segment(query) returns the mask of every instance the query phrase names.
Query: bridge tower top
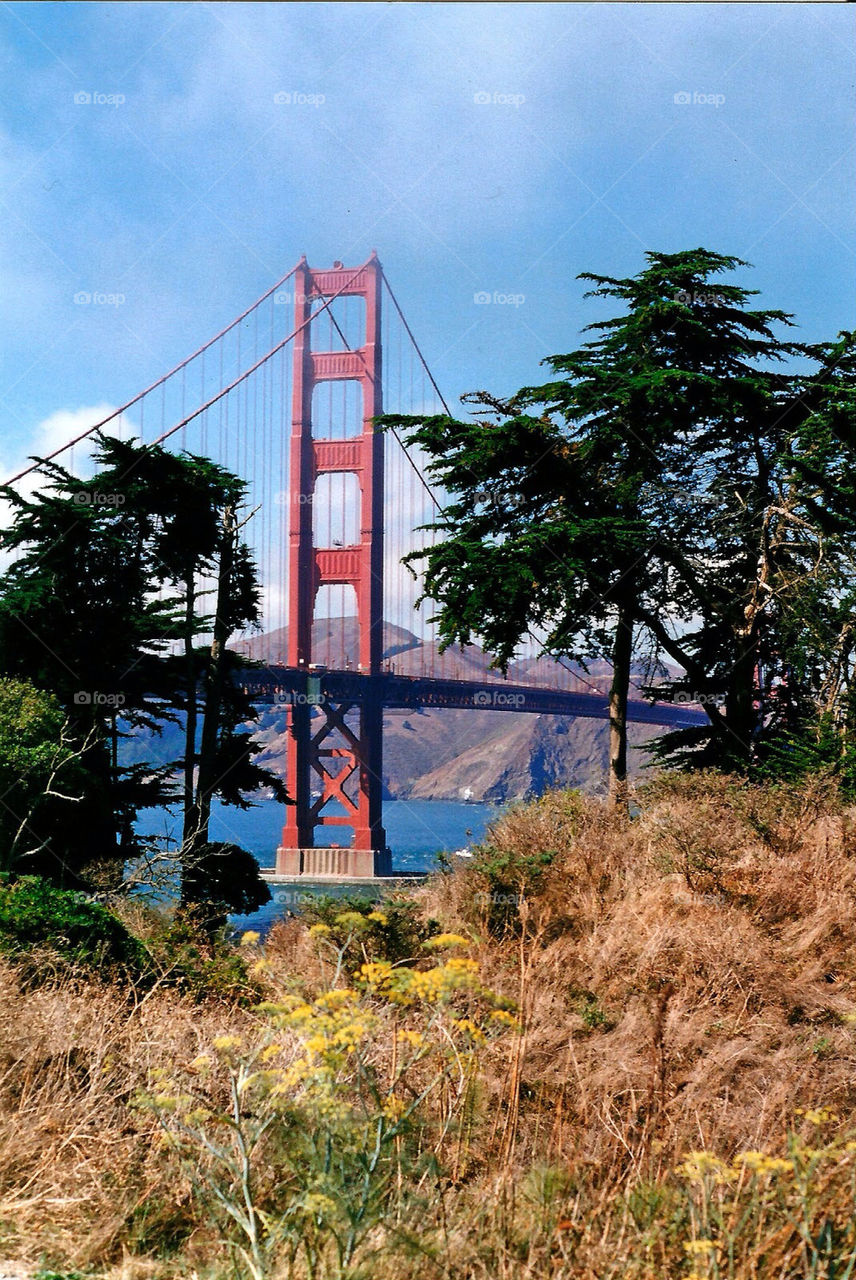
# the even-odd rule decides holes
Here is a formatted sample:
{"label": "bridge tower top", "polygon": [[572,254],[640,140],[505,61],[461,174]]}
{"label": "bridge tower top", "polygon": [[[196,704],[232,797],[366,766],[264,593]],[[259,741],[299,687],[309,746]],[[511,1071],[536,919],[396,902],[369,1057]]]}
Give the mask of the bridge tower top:
{"label": "bridge tower top", "polygon": [[[299,329],[294,345],[292,425],[289,482],[289,551],[290,581],[301,585],[290,593],[288,664],[306,670],[312,665],[312,623],[318,590],[326,584],[349,584],[355,592],[359,633],[358,668],[369,674],[380,670],[383,622],[383,438],[374,430],[372,419],[383,412],[381,333],[381,265],[375,253],[361,268],[346,268],[338,262],[329,270],[314,270],[302,259],[295,274],[295,329]],[[359,540],[348,546],[315,547],[313,535],[313,503],[318,478],[323,472],[355,475],[359,490]],[[365,306],[364,343],[358,348],[329,351],[313,350],[312,326],[307,325],[313,302],[335,296],[363,298]],[[324,438],[313,423],[313,393],[320,382],[356,382],[361,390],[361,433],[345,438]]]}

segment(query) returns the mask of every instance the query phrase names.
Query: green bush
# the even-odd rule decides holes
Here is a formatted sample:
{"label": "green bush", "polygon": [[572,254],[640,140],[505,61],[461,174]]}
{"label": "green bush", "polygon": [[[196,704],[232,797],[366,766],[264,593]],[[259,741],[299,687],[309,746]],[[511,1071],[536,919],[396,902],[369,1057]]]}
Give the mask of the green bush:
{"label": "green bush", "polygon": [[473,896],[476,912],[492,936],[499,937],[519,932],[521,927],[520,907],[524,900],[537,896],[542,891],[544,876],[557,857],[554,851],[523,854],[508,850],[498,850],[489,844],[478,849],[471,869],[480,885]]}
{"label": "green bush", "polygon": [[110,911],[79,893],[57,888],[42,878],[33,876],[0,885],[0,951],[24,962],[25,968],[33,978],[71,969],[122,977],[135,983],[150,982],[155,975],[152,960],[147,950]]}
{"label": "green bush", "polygon": [[261,986],[250,977],[244,959],[229,939],[225,928],[212,936],[206,927],[204,910],[185,909],[173,919],[161,919],[157,928],[147,936],[147,944],[160,972],[160,981],[199,1002],[208,999],[222,1000],[229,1004],[256,1004],[264,994]]}
{"label": "green bush", "polygon": [[[378,903],[362,895],[337,897],[320,896],[305,904],[300,913],[306,924],[322,924],[327,926],[329,941],[340,949],[345,947],[345,959],[357,963],[384,959],[394,964],[420,957],[425,941],[441,932],[439,924],[433,920],[424,921],[420,916],[418,904],[412,898],[391,896]],[[361,916],[362,923],[357,929],[354,916]]]}

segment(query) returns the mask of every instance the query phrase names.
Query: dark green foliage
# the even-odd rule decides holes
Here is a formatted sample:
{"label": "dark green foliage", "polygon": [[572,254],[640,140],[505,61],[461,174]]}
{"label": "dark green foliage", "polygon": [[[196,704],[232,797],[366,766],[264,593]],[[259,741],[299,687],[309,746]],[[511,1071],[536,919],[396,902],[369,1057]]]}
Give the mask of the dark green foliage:
{"label": "dark green foliage", "polygon": [[230,1004],[253,1005],[262,998],[262,988],[249,974],[244,957],[237,951],[224,930],[212,934],[207,911],[187,908],[174,918],[160,923],[147,937],[147,944],[158,967],[161,982],[189,996],[196,1001],[217,1000]]}
{"label": "dark green foliage", "polygon": [[109,910],[78,893],[57,888],[44,879],[26,876],[13,883],[0,885],[0,951],[23,963],[24,969],[31,977],[72,970],[93,976],[118,978],[136,985],[150,983],[154,977],[154,966],[147,950]]}
{"label": "dark green foliage", "polygon": [[582,993],[576,1002],[576,1009],[587,1031],[609,1031],[616,1025],[615,1020],[601,1004],[596,994],[587,991]]}
{"label": "dark green foliage", "polygon": [[34,1273],[33,1280],[90,1280],[84,1273],[76,1271],[71,1272],[67,1271],[58,1272],[50,1269],[46,1270],[42,1269]]}
{"label": "dark green foliage", "polygon": [[510,933],[519,933],[522,927],[521,908],[527,900],[542,892],[545,874],[556,859],[556,852],[519,853],[511,850],[498,850],[489,845],[478,847],[471,869],[482,888],[477,889],[473,896],[476,918],[484,922],[492,936],[502,937]]}
{"label": "dark green foliage", "polygon": [[[822,738],[817,717],[831,711],[840,729],[850,712],[842,711],[853,665],[854,566],[856,485],[856,335],[843,333],[837,343],[809,347],[778,336],[792,318],[778,310],[752,308],[752,291],[722,280],[748,263],[700,248],[671,254],[651,253],[638,276],[622,279],[584,273],[594,296],[619,300],[624,313],[588,327],[596,336],[573,353],[550,358],[553,380],[500,400],[484,391],[465,398],[476,408],[470,422],[444,417],[383,419],[429,453],[432,474],[452,496],[435,525],[441,537],[425,554],[425,597],[438,601],[442,646],[481,640],[504,668],[530,629],[541,632],[548,652],[576,658],[605,657],[612,663],[610,787],[624,778],[631,644],[654,660],[664,656],[685,670],[670,692],[703,702],[708,724],[662,736],[656,757],[668,764],[746,772],[778,769],[796,739]],[[795,357],[807,357],[819,367],[811,374],[796,373]]]}
{"label": "dark green foliage", "polygon": [[[388,896],[379,901],[358,894],[337,898],[321,896],[305,903],[300,912],[301,918],[308,924],[323,923],[330,929],[329,939],[337,948],[346,947],[346,958],[355,962],[387,960],[393,963],[411,961],[421,956],[424,943],[441,931],[437,921],[422,919],[416,902],[406,897]],[[352,913],[362,918],[363,924],[356,927],[356,921],[340,922],[339,917]],[[373,912],[382,915],[386,921],[369,919]]]}
{"label": "dark green foliage", "polygon": [[[267,786],[278,801],[287,801],[282,780],[254,762],[259,749],[244,726],[258,715],[235,679],[247,661],[225,647],[231,633],[258,622],[259,584],[250,552],[239,536],[238,509],[245,496],[245,482],[207,459],[99,436],[96,477],[83,482],[52,462],[40,466],[47,487],[29,499],[4,490],[16,513],[12,526],[0,534],[0,545],[16,557],[0,581],[0,668],[52,693],[67,722],[66,740],[78,757],[74,821],[56,822],[25,865],[67,886],[117,887],[124,864],[158,850],[134,833],[138,811],[175,799],[173,773],[183,772],[184,832],[180,859],[189,870],[183,886],[185,903],[217,897],[211,913],[215,925],[223,904],[243,910],[265,900],[252,859],[230,855],[229,876],[218,874],[223,861],[206,853],[211,799],[247,808],[256,790]],[[181,759],[159,768],[122,762],[121,741],[130,729],[145,728],[158,734],[169,722],[183,726],[184,748]],[[213,594],[202,583],[213,576],[218,582]],[[198,643],[207,633],[214,633],[211,644]],[[181,655],[173,652],[176,639],[184,646]]]}
{"label": "dark green foliage", "polygon": [[[178,1254],[198,1228],[189,1196],[176,1196],[174,1191],[166,1187],[161,1191],[152,1190],[141,1200],[134,1204],[124,1223],[128,1249],[132,1256],[163,1259],[171,1258]],[[70,1276],[67,1280],[78,1280]]]}
{"label": "dark green foliage", "polygon": [[44,852],[61,834],[64,826],[72,824],[81,798],[85,793],[85,780],[71,744],[65,739],[66,719],[56,698],[38,689],[31,682],[5,678],[0,680],[0,873],[15,870],[34,872],[44,860]]}
{"label": "dark green foliage", "polygon": [[196,853],[201,866],[194,870],[204,882],[206,893],[206,903],[217,913],[244,915],[253,913],[271,900],[270,888],[261,878],[258,861],[250,853],[231,843],[223,842],[210,842],[199,847]]}

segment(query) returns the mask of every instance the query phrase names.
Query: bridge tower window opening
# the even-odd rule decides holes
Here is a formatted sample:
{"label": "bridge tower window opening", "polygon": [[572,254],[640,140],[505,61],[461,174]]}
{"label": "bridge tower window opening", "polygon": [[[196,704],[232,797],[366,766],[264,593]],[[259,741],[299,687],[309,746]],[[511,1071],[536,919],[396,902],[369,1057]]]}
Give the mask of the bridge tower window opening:
{"label": "bridge tower window opening", "polygon": [[364,423],[363,391],[360,382],[353,379],[328,379],[316,384],[313,388],[311,410],[312,438],[318,440],[333,440],[354,439],[362,434]]}

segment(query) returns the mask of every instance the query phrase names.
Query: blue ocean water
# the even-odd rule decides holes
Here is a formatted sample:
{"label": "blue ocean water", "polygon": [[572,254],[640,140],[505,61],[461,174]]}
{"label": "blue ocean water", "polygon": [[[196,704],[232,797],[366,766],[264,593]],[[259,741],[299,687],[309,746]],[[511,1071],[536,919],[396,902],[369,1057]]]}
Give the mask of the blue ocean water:
{"label": "blue ocean water", "polygon": [[[383,816],[394,874],[430,871],[436,867],[438,853],[452,851],[480,841],[490,821],[501,811],[495,805],[438,801],[394,800],[384,803]],[[273,867],[283,824],[284,807],[272,801],[265,801],[244,812],[215,803],[211,813],[210,835],[211,841],[231,841],[252,852],[263,867]],[[253,916],[233,917],[237,928],[266,930],[275,919],[295,909],[302,893],[313,891],[308,883],[300,892],[288,887],[273,890],[273,901]],[[181,821],[179,815],[166,810],[157,810],[141,816],[138,826],[141,833],[180,836]],[[353,888],[345,887],[336,893],[353,893]],[[330,888],[319,890],[330,893]]]}

